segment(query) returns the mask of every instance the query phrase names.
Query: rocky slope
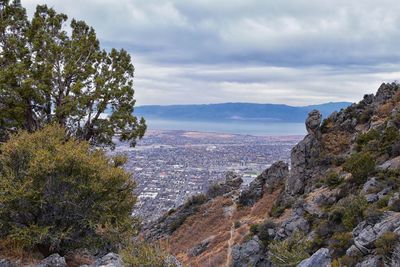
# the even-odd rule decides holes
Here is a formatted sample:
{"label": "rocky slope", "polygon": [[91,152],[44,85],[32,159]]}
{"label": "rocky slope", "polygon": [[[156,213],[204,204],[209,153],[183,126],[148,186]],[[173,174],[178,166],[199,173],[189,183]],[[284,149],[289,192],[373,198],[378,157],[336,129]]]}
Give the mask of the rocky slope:
{"label": "rocky slope", "polygon": [[277,162],[255,179],[248,188],[242,190],[238,185],[241,179],[229,176],[225,182],[214,186],[207,196],[198,196],[183,206],[167,214],[157,222],[146,227],[144,235],[148,240],[160,242],[185,265],[192,266],[363,266],[400,266],[400,198],[399,194],[400,170],[400,92],[398,83],[382,84],[375,95],[366,95],[363,100],[331,115],[323,121],[319,110],[311,111],[306,121],[308,135],[292,149],[290,170],[284,162]]}

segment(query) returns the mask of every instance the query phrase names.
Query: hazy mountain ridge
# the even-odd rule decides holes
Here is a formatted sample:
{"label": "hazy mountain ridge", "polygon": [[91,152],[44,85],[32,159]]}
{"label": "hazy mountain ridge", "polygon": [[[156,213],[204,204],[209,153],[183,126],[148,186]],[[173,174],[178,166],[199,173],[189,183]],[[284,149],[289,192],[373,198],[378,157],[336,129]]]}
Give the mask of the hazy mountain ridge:
{"label": "hazy mountain ridge", "polygon": [[232,103],[210,104],[188,105],[153,105],[139,106],[135,108],[135,114],[147,118],[167,119],[178,120],[195,120],[200,121],[217,120],[224,121],[245,120],[279,122],[303,122],[311,110],[316,109],[320,110],[324,118],[335,111],[339,111],[343,108],[345,108],[351,104],[350,102],[330,102],[318,105],[302,106],[292,106],[281,104],[267,104],[245,103]]}

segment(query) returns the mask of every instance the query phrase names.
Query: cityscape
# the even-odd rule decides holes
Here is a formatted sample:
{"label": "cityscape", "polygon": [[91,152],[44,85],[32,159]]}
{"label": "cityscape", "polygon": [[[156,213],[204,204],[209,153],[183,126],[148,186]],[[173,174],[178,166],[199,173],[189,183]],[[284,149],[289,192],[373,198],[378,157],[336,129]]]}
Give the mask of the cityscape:
{"label": "cityscape", "polygon": [[206,192],[210,185],[225,178],[227,172],[232,171],[241,175],[244,181],[243,186],[247,185],[259,174],[274,162],[280,160],[289,162],[291,149],[303,136],[259,136],[168,130],[149,130],[144,138],[133,148],[125,143],[118,142],[115,150],[109,154],[124,154],[128,159],[125,168],[132,173],[137,185],[136,192],[138,199],[134,214],[142,218],[144,222],[155,220],[167,211],[180,205],[189,197],[195,194]]}

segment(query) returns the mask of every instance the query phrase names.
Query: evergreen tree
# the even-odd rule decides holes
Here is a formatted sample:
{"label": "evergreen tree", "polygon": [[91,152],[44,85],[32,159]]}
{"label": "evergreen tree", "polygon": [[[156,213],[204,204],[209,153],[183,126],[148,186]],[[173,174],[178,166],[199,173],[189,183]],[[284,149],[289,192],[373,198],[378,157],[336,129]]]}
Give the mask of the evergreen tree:
{"label": "evergreen tree", "polygon": [[112,49],[108,52],[101,49],[94,29],[82,21],[70,20],[70,35],[64,27],[68,17],[44,5],[38,5],[32,20],[28,20],[25,10],[18,1],[0,0],[0,139],[6,139],[10,133],[23,129],[32,132],[44,127],[48,123],[56,122],[67,129],[67,134],[96,145],[113,146],[112,137],[118,133],[120,140],[126,140],[135,145],[136,140],[144,135],[146,128],[144,118],[138,119],[133,114],[135,102],[133,84],[134,70],[130,56],[125,50]]}

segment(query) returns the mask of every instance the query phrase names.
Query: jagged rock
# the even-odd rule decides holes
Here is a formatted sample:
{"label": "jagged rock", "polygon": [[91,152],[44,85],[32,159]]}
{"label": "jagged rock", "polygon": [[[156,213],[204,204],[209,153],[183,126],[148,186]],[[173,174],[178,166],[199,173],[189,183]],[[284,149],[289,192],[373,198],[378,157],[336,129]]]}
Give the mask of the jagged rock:
{"label": "jagged rock", "polygon": [[399,87],[396,83],[383,83],[379,88],[374,98],[374,103],[377,104],[381,104],[386,101],[392,98],[395,94]]}
{"label": "jagged rock", "polygon": [[36,267],[66,267],[67,265],[64,257],[62,257],[58,254],[53,254],[51,255],[40,262]]}
{"label": "jagged rock", "polygon": [[358,249],[364,253],[368,253],[370,249],[374,248],[374,243],[380,236],[386,232],[396,232],[400,233],[400,213],[394,212],[387,212],[380,222],[373,225],[370,225],[364,222],[363,222],[358,226],[354,229],[353,233],[354,239],[354,244]]}
{"label": "jagged rock", "polygon": [[314,135],[318,135],[318,131],[320,127],[322,118],[322,114],[317,110],[311,110],[313,111],[309,112],[308,117],[305,122],[307,131],[310,134]]}
{"label": "jagged rock", "polygon": [[108,253],[108,254],[97,260],[91,265],[88,267],[124,267],[123,261],[119,255],[114,253]]}
{"label": "jagged rock", "polygon": [[377,167],[378,170],[399,170],[400,168],[400,156],[394,158],[389,160],[378,166]]}
{"label": "jagged rock", "polygon": [[347,256],[354,257],[358,257],[363,256],[363,252],[358,249],[355,245],[351,245],[353,246],[349,246],[351,247],[347,249],[346,254]]}
{"label": "jagged rock", "polygon": [[400,244],[397,244],[394,249],[391,257],[390,266],[400,266]]}
{"label": "jagged rock", "polygon": [[260,242],[257,236],[254,236],[254,238],[240,245],[236,245],[232,247],[232,263],[233,267],[251,266],[270,267],[272,266],[270,262],[267,259],[265,254],[262,249]]}
{"label": "jagged rock", "polygon": [[183,265],[176,259],[177,258],[171,255],[169,255],[169,257],[168,255],[164,261],[164,266],[173,267],[183,267]]}
{"label": "jagged rock", "polygon": [[[382,266],[380,257],[375,255],[369,255],[363,260],[355,265],[355,267],[378,267]],[[395,266],[397,265],[392,265]]]}
{"label": "jagged rock", "polygon": [[290,236],[294,231],[299,230],[304,232],[308,232],[310,228],[309,222],[301,216],[297,215],[299,214],[294,214],[294,216],[288,219],[282,223],[281,228],[285,231],[278,231],[278,232],[281,236],[283,232],[285,236]]}
{"label": "jagged rock", "polygon": [[262,174],[257,177],[250,183],[249,187],[242,191],[239,197],[239,203],[246,205],[253,205],[257,200],[261,198],[265,190],[271,190],[275,188],[280,185],[284,185],[285,181],[289,175],[289,171],[288,164],[282,161],[278,161],[271,165],[271,167],[265,170]]}
{"label": "jagged rock", "polygon": [[309,258],[304,260],[297,265],[297,267],[330,267],[331,265],[331,256],[328,248],[322,248],[317,251]]}
{"label": "jagged rock", "polygon": [[19,266],[15,263],[10,261],[11,260],[4,259],[0,259],[0,267],[15,267]]}
{"label": "jagged rock", "polygon": [[396,193],[394,193],[392,197],[389,199],[388,203],[388,207],[392,210],[396,211],[400,211],[400,195],[397,191]]}
{"label": "jagged rock", "polygon": [[241,176],[233,172],[228,172],[225,177],[225,181],[219,182],[214,184],[210,186],[207,192],[207,196],[211,198],[214,198],[218,196],[224,195],[233,191],[238,190],[243,182],[243,180]]}
{"label": "jagged rock", "polygon": [[197,256],[203,253],[209,247],[211,239],[209,238],[205,240],[204,240],[200,243],[195,246],[189,250],[189,255],[193,256]]}
{"label": "jagged rock", "polygon": [[368,194],[375,190],[378,186],[379,184],[376,177],[373,177],[369,179],[368,180],[363,186],[361,192],[363,194]]}

